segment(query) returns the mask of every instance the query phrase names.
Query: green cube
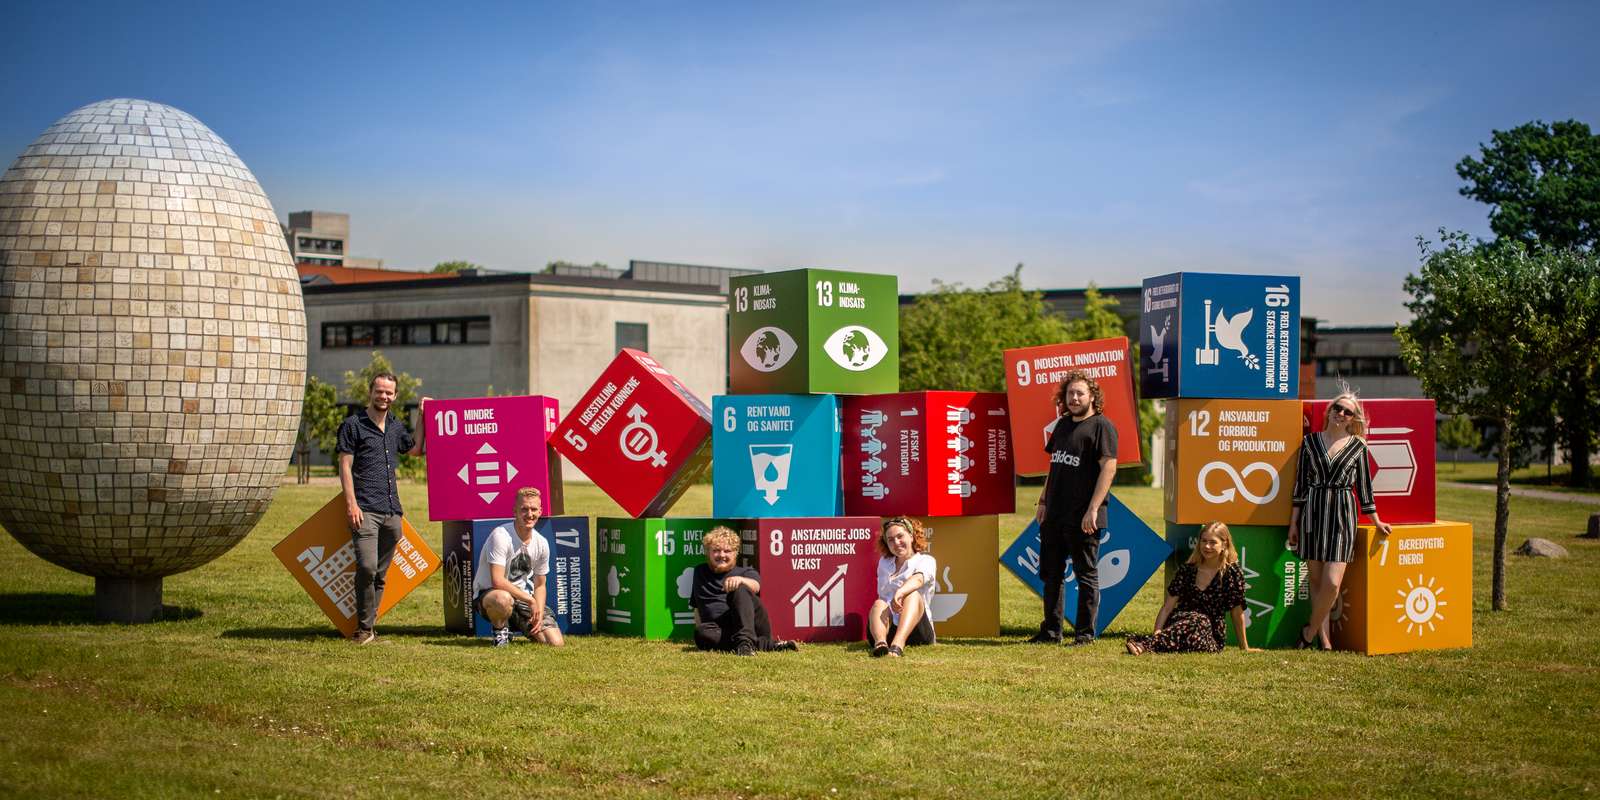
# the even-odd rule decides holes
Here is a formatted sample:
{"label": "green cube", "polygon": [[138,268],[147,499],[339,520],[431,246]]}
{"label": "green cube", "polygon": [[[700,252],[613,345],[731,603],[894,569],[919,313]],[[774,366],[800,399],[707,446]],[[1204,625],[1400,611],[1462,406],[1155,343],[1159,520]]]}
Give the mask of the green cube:
{"label": "green cube", "polygon": [[898,392],[898,293],[896,276],[817,269],[802,269],[730,278],[729,365],[731,394],[876,394]]}
{"label": "green cube", "polygon": [[[1250,646],[1269,648],[1294,646],[1302,629],[1309,621],[1312,604],[1307,564],[1286,547],[1288,527],[1230,525],[1229,529],[1240,559],[1246,581],[1245,614]],[[1166,537],[1174,552],[1166,567],[1166,582],[1170,583],[1178,567],[1190,557],[1202,526],[1178,524],[1169,521],[1166,525]],[[1237,635],[1231,620],[1227,626],[1228,645],[1237,645]]]}
{"label": "green cube", "polygon": [[744,520],[697,518],[601,518],[597,519],[597,625],[602,632],[656,639],[691,639],[694,632],[694,616],[689,601],[693,568],[705,561],[702,543],[703,534],[720,524],[742,532]]}

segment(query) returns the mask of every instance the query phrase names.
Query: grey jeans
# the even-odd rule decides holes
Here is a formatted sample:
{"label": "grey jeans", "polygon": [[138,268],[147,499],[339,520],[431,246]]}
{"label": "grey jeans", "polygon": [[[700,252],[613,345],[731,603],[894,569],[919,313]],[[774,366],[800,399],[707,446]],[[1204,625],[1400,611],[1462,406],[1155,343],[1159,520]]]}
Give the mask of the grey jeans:
{"label": "grey jeans", "polygon": [[362,524],[352,535],[357,560],[355,590],[357,629],[364,631],[372,631],[384,589],[386,572],[393,558],[402,530],[402,514],[385,514],[362,510]]}

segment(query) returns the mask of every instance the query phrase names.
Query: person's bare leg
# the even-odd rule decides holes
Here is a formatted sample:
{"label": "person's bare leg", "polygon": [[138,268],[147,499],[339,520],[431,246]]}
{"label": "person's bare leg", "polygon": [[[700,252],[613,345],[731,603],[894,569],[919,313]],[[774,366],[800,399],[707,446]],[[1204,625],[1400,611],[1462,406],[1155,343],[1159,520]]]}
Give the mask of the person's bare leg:
{"label": "person's bare leg", "polygon": [[564,646],[564,637],[559,628],[556,627],[542,628],[535,636],[533,640],[547,644],[553,647],[559,647]]}
{"label": "person's bare leg", "polygon": [[481,604],[485,617],[492,628],[502,628],[506,627],[513,611],[515,601],[508,591],[501,590],[492,590],[484,595]]}
{"label": "person's bare leg", "polygon": [[1314,598],[1313,609],[1314,619],[1319,617],[1321,621],[1317,628],[1322,648],[1332,649],[1330,634],[1330,620],[1332,607],[1336,602],[1341,588],[1347,565],[1342,562],[1327,562],[1324,567],[1323,579],[1319,594]]}
{"label": "person's bare leg", "polygon": [[885,641],[891,621],[890,610],[888,604],[881,600],[876,600],[868,613],[868,625],[870,637],[870,645],[874,646]]}
{"label": "person's bare leg", "polygon": [[1324,580],[1326,562],[1311,560],[1305,562],[1308,568],[1308,588],[1312,603],[1312,611],[1307,624],[1301,628],[1297,634],[1301,643],[1315,638],[1317,629],[1316,625],[1317,615],[1316,609],[1321,586]]}
{"label": "person's bare leg", "polygon": [[893,640],[890,644],[903,649],[910,634],[916,627],[921,620],[924,612],[924,606],[920,593],[913,592],[904,599],[900,617],[900,621]]}

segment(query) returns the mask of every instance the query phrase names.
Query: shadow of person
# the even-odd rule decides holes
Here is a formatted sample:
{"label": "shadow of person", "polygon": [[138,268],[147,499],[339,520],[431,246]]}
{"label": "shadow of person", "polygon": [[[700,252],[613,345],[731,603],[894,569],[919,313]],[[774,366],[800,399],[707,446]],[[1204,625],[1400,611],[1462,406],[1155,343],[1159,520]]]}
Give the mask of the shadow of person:
{"label": "shadow of person", "polygon": [[[237,628],[222,632],[219,638],[234,639],[292,641],[309,641],[346,638],[336,629],[323,624],[287,627],[265,627]],[[400,638],[433,638],[445,635],[445,631],[439,626],[414,625],[408,626],[385,626],[380,621],[375,630],[380,640],[387,637]]]}
{"label": "shadow of person", "polygon": [[[97,618],[94,595],[63,592],[25,592],[21,593],[0,593],[0,625],[79,625],[121,624]],[[161,615],[157,622],[182,622],[200,618],[204,613],[198,608],[163,604]]]}

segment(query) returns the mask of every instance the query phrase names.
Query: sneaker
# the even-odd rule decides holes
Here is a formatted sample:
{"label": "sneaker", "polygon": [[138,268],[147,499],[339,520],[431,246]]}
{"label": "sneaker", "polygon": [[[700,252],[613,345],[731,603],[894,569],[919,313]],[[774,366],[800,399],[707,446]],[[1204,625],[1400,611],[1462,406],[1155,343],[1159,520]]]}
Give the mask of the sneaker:
{"label": "sneaker", "polygon": [[1028,639],[1026,642],[1036,644],[1059,644],[1062,640],[1062,636],[1049,634],[1041,631]]}
{"label": "sneaker", "polygon": [[742,657],[753,656],[755,655],[755,651],[752,645],[748,643],[740,643],[735,650],[735,654]]}
{"label": "sneaker", "polygon": [[510,645],[512,641],[513,635],[510,629],[506,627],[494,629],[494,647],[504,647]]}
{"label": "sneaker", "polygon": [[773,642],[771,650],[780,652],[785,651],[791,652],[798,651],[800,647],[798,642],[793,640],[777,640]]}
{"label": "sneaker", "polygon": [[365,645],[375,641],[376,637],[372,631],[368,630],[358,630],[351,636],[350,641],[357,645]]}
{"label": "sneaker", "polygon": [[1067,646],[1072,647],[1083,646],[1093,644],[1096,640],[1094,636],[1090,634],[1079,634],[1064,643]]}

